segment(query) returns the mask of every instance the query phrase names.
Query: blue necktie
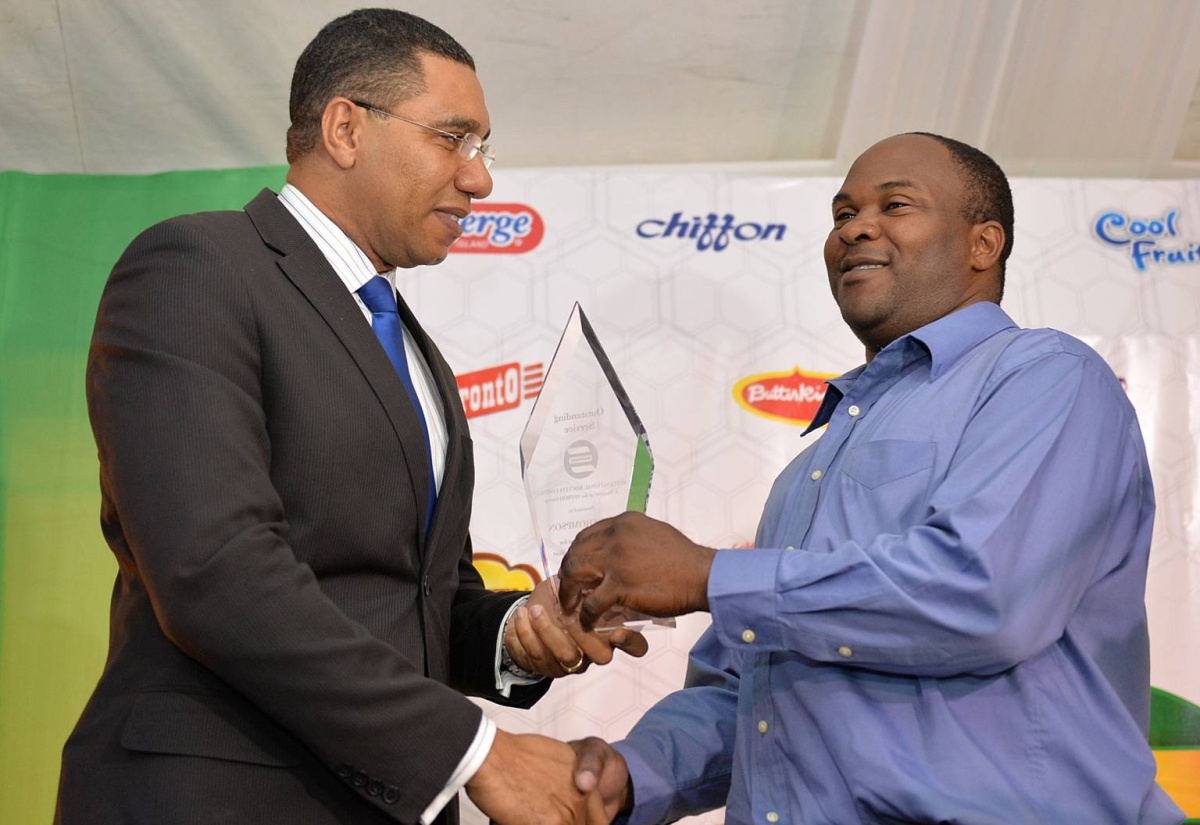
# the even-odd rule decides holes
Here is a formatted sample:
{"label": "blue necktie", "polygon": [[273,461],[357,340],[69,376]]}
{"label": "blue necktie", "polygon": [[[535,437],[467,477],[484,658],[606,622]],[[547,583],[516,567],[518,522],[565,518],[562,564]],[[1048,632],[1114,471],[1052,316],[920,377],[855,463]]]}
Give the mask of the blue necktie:
{"label": "blue necktie", "polygon": [[437,493],[434,478],[428,427],[408,366],[405,352],[402,321],[399,315],[395,294],[390,283],[382,276],[375,276],[358,290],[358,294],[372,314],[372,328],[402,381],[415,409],[425,437],[426,455],[429,465],[429,491],[426,515],[426,529],[429,525]]}

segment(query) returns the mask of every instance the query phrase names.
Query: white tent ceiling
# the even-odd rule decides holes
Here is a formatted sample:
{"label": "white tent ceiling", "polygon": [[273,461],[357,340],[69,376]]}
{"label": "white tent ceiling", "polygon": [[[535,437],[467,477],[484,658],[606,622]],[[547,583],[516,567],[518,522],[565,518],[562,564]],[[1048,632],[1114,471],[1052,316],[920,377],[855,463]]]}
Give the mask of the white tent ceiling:
{"label": "white tent ceiling", "polygon": [[[1200,177],[1200,0],[609,0],[600,4],[565,0],[413,0],[398,5],[445,27],[473,53],[487,94],[498,152],[504,166],[793,161],[835,175],[863,148],[889,133],[920,129],[955,136],[990,151],[1013,176]],[[42,172],[133,173],[282,164],[288,81],[296,55],[322,24],[370,0],[0,0],[0,168]]]}

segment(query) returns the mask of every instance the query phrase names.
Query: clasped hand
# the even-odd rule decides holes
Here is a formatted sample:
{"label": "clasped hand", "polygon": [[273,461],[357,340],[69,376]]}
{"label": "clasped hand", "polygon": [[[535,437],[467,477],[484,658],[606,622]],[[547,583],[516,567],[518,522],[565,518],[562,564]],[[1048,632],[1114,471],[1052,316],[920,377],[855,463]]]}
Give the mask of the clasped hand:
{"label": "clasped hand", "polygon": [[503,642],[514,662],[525,671],[552,678],[584,672],[592,662],[603,666],[611,661],[617,648],[634,657],[644,656],[649,645],[641,633],[627,628],[599,631],[582,628],[577,621],[569,620],[560,606],[557,593],[558,583],[553,577],[537,584],[525,605],[518,607],[505,627]]}
{"label": "clasped hand", "polygon": [[598,522],[580,532],[567,552],[559,571],[559,602],[568,617],[576,613],[583,628],[589,630],[614,607],[630,609],[655,617],[670,617],[708,608],[708,577],[716,550],[696,544],[670,525],[639,513],[629,512]]}
{"label": "clasped hand", "polygon": [[[584,753],[565,743],[535,734],[513,734],[498,730],[492,747],[482,766],[467,784],[466,789],[473,802],[497,825],[607,825],[627,798],[624,792],[627,776],[623,759],[599,739]],[[588,775],[582,779],[580,772],[585,770]],[[611,761],[609,751],[617,757]],[[620,793],[614,790],[619,783]]]}

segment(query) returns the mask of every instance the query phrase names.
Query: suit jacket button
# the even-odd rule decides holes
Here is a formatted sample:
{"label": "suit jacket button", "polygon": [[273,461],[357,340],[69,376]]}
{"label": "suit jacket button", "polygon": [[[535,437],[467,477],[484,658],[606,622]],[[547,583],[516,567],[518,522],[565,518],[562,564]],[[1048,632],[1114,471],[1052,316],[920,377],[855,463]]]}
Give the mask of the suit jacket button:
{"label": "suit jacket button", "polygon": [[344,779],[349,779],[353,774],[353,766],[348,763],[341,763],[335,770],[337,777]]}
{"label": "suit jacket button", "polygon": [[423,580],[423,591],[425,596],[430,596],[433,591],[428,575],[426,575]]}
{"label": "suit jacket button", "polygon": [[384,790],[382,798],[385,803],[391,805],[399,801],[400,797],[399,789],[394,786],[389,786]]}
{"label": "suit jacket button", "polygon": [[367,786],[366,790],[367,794],[373,797],[379,796],[383,791],[384,787],[381,781],[372,778]]}
{"label": "suit jacket button", "polygon": [[360,770],[355,772],[351,781],[354,787],[361,788],[365,786],[368,782],[368,776],[365,771]]}

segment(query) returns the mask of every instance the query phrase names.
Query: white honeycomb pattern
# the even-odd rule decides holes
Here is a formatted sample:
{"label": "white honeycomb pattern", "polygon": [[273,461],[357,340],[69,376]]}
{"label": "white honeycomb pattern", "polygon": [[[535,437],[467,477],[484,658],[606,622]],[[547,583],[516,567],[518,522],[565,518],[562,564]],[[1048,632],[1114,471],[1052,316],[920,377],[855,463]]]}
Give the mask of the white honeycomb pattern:
{"label": "white honeycomb pattern", "polygon": [[[799,369],[837,374],[861,362],[861,347],[843,325],[828,291],[821,250],[830,222],[828,205],[840,179],[781,177],[764,168],[751,173],[679,170],[497,170],[493,201],[531,205],[545,221],[545,237],[535,250],[521,255],[452,255],[441,267],[407,273],[400,287],[459,374],[507,363],[548,363],[574,302],[580,301],[642,418],[657,462],[648,512],[671,522],[697,541],[721,547],[749,543],[774,475],[802,448],[801,428],[754,415],[736,404],[731,387],[747,375]],[[1086,340],[1111,362],[1139,411],[1155,474],[1160,509],[1147,594],[1155,685],[1200,702],[1200,493],[1193,422],[1200,421],[1200,264],[1136,270],[1126,250],[1100,242],[1091,232],[1096,216],[1111,209],[1146,218],[1179,209],[1180,245],[1200,242],[1200,182],[1038,180],[1013,180],[1018,229],[1004,306],[1023,327],[1054,326]],[[676,630],[651,630],[651,652],[644,660],[625,660],[555,684],[546,698],[528,712],[481,704],[502,729],[571,739],[591,735],[619,739],[652,703],[682,683],[689,647],[708,624],[705,616],[682,617]],[[518,408],[471,419],[478,478],[472,533],[476,550],[539,567],[519,470],[518,443],[532,403],[524,399]],[[786,224],[783,240],[732,242],[722,252],[698,251],[692,238],[639,238],[634,229],[644,219],[667,221],[677,211],[683,218],[734,215],[737,223]],[[473,825],[487,820],[466,801],[463,821]],[[687,820],[698,825],[722,822],[720,812]]]}

